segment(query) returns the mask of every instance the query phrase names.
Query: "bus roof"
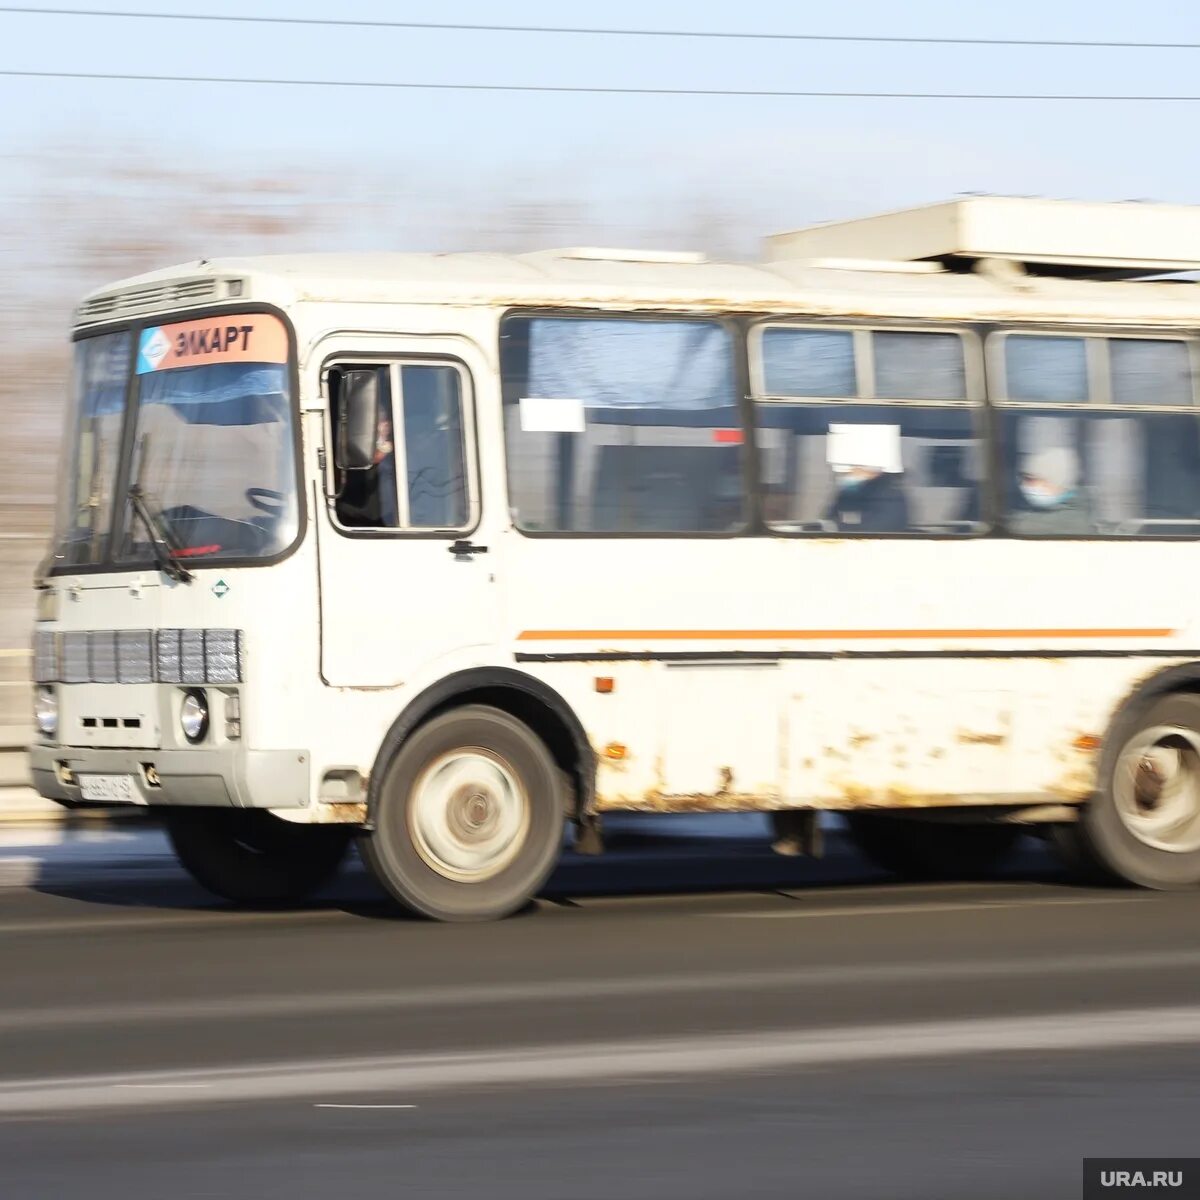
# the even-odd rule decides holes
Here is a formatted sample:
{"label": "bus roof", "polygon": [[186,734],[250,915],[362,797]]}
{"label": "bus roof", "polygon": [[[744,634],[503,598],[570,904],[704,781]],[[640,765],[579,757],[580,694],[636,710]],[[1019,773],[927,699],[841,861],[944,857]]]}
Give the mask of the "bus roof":
{"label": "bus roof", "polygon": [[[583,247],[521,254],[443,253],[312,254],[203,260],[134,277],[89,294],[77,312],[79,326],[244,300],[288,307],[300,303],[480,305],[498,308],[528,306],[715,312],[732,311],[951,320],[1035,319],[1123,324],[1200,325],[1200,292],[1191,279],[1145,279],[1166,270],[1164,258],[1136,263],[1169,248],[1152,217],[1156,212],[1180,248],[1171,270],[1189,266],[1193,240],[1200,261],[1200,207],[1036,203],[1060,224],[1073,208],[1087,209],[1094,235],[1093,253],[1085,265],[1078,240],[1054,258],[1054,238],[1040,225],[1020,232],[1021,201],[1004,202],[1004,219],[969,221],[970,201],[770,238],[767,260],[756,263],[713,262],[697,254]],[[1122,211],[1105,232],[1096,210],[1136,210],[1132,223]],[[854,228],[882,221],[869,236],[854,238]],[[1021,237],[1040,252],[1034,257],[1020,243]],[[1083,270],[1100,278],[1070,278]]]}

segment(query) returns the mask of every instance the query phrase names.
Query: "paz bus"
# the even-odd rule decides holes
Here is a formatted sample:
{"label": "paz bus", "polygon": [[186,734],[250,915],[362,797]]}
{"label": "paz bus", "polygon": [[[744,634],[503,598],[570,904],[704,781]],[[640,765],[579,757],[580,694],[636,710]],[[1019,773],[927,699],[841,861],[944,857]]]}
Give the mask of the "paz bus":
{"label": "paz bus", "polygon": [[1200,883],[1200,288],[1200,208],[976,198],[772,236],[759,263],[708,262],[701,254],[579,248],[525,253],[326,255],[200,261],[126,280],[87,296],[74,317],[75,368],[53,546],[36,579],[34,781],[40,794],[68,806],[136,804],[158,809],[183,867],[212,892],[242,903],[297,900],[326,882],[355,837],[371,874],[409,910],[447,921],[504,917],[537,895],[570,837],[583,852],[602,853],[606,812],[770,812],[779,850],[818,853],[822,813],[839,813],[864,853],[897,874],[933,876],[984,871],[1002,861],[1023,831],[1044,834],[1076,868],[1159,889]]}

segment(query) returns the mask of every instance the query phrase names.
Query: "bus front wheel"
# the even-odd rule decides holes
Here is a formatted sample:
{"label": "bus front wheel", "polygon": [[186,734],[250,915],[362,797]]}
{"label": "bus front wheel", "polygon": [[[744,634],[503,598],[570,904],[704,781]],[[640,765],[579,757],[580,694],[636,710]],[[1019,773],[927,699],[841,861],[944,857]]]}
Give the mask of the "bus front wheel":
{"label": "bus front wheel", "polygon": [[1055,827],[1052,838],[1062,860],[1074,873],[1092,881],[1115,880],[1159,890],[1189,889],[1200,885],[1200,695],[1171,694],[1152,702],[1139,716],[1120,722],[1108,739],[1097,792],[1080,812],[1076,823]]}
{"label": "bus front wheel", "polygon": [[442,713],[414,731],[386,767],[375,802],[372,829],[360,840],[360,854],[379,883],[406,908],[428,918],[449,921],[497,920],[518,910],[537,893],[555,864],[562,844],[565,803],[562,775],[543,741],[523,723],[502,710],[482,705],[472,705]]}
{"label": "bus front wheel", "polygon": [[1011,853],[1022,834],[1020,827],[1014,825],[973,823],[955,823],[896,816],[888,813],[855,812],[845,814],[850,836],[861,853],[875,865],[902,878],[925,880],[974,879],[992,874]]}
{"label": "bus front wheel", "polygon": [[219,808],[164,808],[165,828],[180,863],[201,886],[218,896],[242,904],[281,904],[301,901],[334,877],[349,847],[350,831],[336,827],[294,824],[263,810]]}

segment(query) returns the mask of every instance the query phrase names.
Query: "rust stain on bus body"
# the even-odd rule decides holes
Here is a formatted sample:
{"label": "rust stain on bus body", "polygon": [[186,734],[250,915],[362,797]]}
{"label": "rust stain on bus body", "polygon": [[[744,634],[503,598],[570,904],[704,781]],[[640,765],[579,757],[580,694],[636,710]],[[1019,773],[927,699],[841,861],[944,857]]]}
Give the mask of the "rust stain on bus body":
{"label": "rust stain on bus body", "polygon": [[368,814],[366,801],[324,801],[312,807],[310,814],[310,823],[319,824],[347,824],[360,825],[366,822]]}
{"label": "rust stain on bus body", "polygon": [[774,790],[760,793],[664,793],[651,788],[639,795],[598,795],[596,807],[598,811],[635,811],[669,813],[726,812],[749,812],[780,808],[804,808],[812,806],[783,801]]}
{"label": "rust stain on bus body", "polygon": [[959,729],[956,734],[956,741],[965,745],[976,745],[999,746],[1004,745],[1007,740],[1007,735],[999,732],[983,732]]}
{"label": "rust stain on bus body", "polygon": [[1098,745],[1090,748],[1076,744],[1083,735],[1073,736],[1062,746],[1055,750],[1054,756],[1058,769],[1057,775],[1047,788],[1049,794],[1065,802],[1078,804],[1087,801],[1096,791],[1098,784]]}

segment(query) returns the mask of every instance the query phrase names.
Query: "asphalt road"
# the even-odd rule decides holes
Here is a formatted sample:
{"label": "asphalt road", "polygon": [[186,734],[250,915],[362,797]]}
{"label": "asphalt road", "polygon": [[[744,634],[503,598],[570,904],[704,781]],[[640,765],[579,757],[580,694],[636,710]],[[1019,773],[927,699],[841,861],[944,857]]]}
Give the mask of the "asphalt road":
{"label": "asphalt road", "polygon": [[739,1196],[973,1200],[1077,1197],[1083,1156],[1200,1154],[1200,896],[1074,889],[1033,851],[1003,881],[918,887],[887,883],[845,853],[819,865],[775,858],[752,839],[667,842],[654,830],[628,833],[610,859],[566,862],[542,901],[497,926],[434,926],[393,918],[353,871],[322,901],[297,912],[233,912],[160,872],[89,878],[56,871],[0,893],[0,1193],[2,1198],[252,1197],[512,1197],[724,1200]]}

